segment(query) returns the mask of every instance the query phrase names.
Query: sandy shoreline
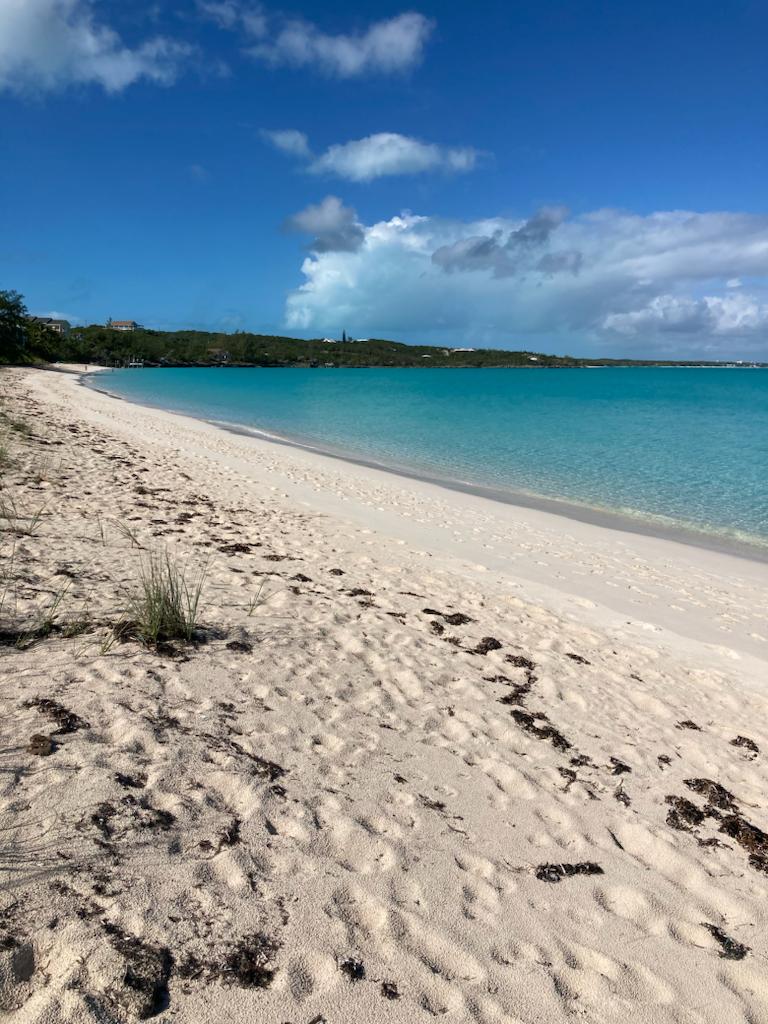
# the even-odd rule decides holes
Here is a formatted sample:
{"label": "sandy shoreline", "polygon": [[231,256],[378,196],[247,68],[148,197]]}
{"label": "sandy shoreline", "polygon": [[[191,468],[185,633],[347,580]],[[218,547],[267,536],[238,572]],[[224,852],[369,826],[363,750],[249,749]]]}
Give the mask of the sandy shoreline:
{"label": "sandy shoreline", "polygon": [[[280,436],[264,431],[235,424],[201,419],[210,425],[242,436],[251,437],[382,472],[460,493],[522,508],[526,508],[611,530],[633,533],[731,555],[763,563],[768,562],[768,544],[762,546],[758,541],[714,532],[710,533],[680,524],[649,519],[623,512],[540,495],[499,489],[465,481],[434,477],[404,466],[389,466],[357,456],[350,452],[334,451],[309,442]],[[77,373],[82,384],[116,399],[131,402],[128,398],[96,383],[97,375],[106,372],[104,367],[89,368],[85,371],[69,366],[63,371]],[[149,403],[132,402],[143,407],[159,409]]]}
{"label": "sandy shoreline", "polygon": [[390,471],[241,433],[234,433],[197,419],[127,402],[101,392],[89,406],[99,422],[110,422],[133,435],[137,424],[156,424],[155,439],[159,444],[176,444],[175,427],[183,430],[187,451],[224,461],[244,479],[276,488],[291,501],[390,538],[433,559],[456,561],[477,580],[492,575],[495,583],[516,591],[523,580],[528,592],[562,614],[574,614],[596,625],[629,627],[642,642],[650,631],[667,636],[674,647],[693,641],[705,643],[707,658],[729,668],[734,658],[741,660],[742,675],[764,680],[764,661],[768,648],[768,575],[762,562],[641,532],[635,533],[565,517],[546,510],[499,502],[468,491],[451,491],[425,480],[398,476]]}
{"label": "sandy shoreline", "polygon": [[[0,1007],[22,1023],[143,1020],[321,1023],[444,1021],[717,1024],[758,1021],[768,1016],[768,853],[765,752],[768,748],[768,580],[764,564],[667,540],[604,529],[218,429],[202,422],[115,400],[59,373],[3,371],[3,398],[32,434],[11,433],[3,486],[26,516],[41,512],[32,535],[16,531],[7,515],[0,539],[5,557],[12,548],[13,604],[2,613],[29,624],[66,582],[55,630],[35,643],[0,647],[0,783]],[[200,619],[203,643],[161,652],[130,641],[105,645],[147,552],[160,549],[208,570]],[[30,736],[51,735],[54,752],[42,758],[28,749]]]}

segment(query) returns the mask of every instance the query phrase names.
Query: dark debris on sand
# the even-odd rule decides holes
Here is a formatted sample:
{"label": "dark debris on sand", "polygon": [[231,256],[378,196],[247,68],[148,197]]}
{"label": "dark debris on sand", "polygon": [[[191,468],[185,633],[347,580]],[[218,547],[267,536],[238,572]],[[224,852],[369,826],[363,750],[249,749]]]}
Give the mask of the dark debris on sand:
{"label": "dark debris on sand", "polygon": [[366,972],[364,964],[356,958],[351,957],[344,960],[339,963],[339,970],[352,982],[358,982],[364,980],[366,976]]}
{"label": "dark debris on sand", "polygon": [[536,869],[535,875],[538,880],[553,883],[559,883],[562,879],[580,875],[594,876],[604,874],[603,870],[596,862],[582,862],[578,863],[565,863],[557,864],[547,863],[539,865]]}
{"label": "dark debris on sand", "polygon": [[253,645],[247,641],[239,640],[233,640],[226,643],[226,648],[237,653],[244,653],[249,654],[253,652]]}
{"label": "dark debris on sand", "polygon": [[733,960],[743,960],[750,950],[750,947],[738,942],[729,936],[719,927],[715,925],[707,923],[702,923],[704,928],[708,930],[718,942],[721,947],[719,954],[721,958]]}
{"label": "dark debris on sand", "polygon": [[735,813],[727,815],[720,820],[720,832],[735,840],[749,854],[748,863],[756,870],[768,875],[768,835],[759,828],[748,821],[739,814]]}
{"label": "dark debris on sand", "polygon": [[491,651],[500,649],[502,646],[501,642],[494,637],[488,636],[481,639],[474,649],[471,650],[470,653],[485,656]]}
{"label": "dark debris on sand", "polygon": [[112,946],[125,960],[125,968],[121,984],[111,988],[107,993],[111,1001],[131,1016],[144,1020],[154,1016],[167,1008],[169,1000],[168,993],[168,982],[173,966],[173,958],[168,947],[147,943],[127,933],[116,925],[106,922],[103,926]]}
{"label": "dark debris on sand", "polygon": [[[719,832],[733,840],[747,852],[749,865],[755,870],[768,874],[768,834],[745,818],[739,811],[737,802],[733,794],[718,783],[707,779],[689,779],[684,782],[691,790],[705,797],[708,802],[701,809],[686,798],[677,796],[667,796],[666,801],[671,807],[666,819],[669,826],[681,831],[693,832],[709,818],[717,823]],[[701,846],[715,846],[724,845],[715,837],[703,839],[696,837]]]}
{"label": "dark debris on sand", "polygon": [[188,954],[178,967],[178,975],[183,979],[207,983],[218,982],[228,986],[235,985],[245,988],[265,989],[270,986],[276,973],[275,958],[282,945],[278,940],[260,932],[245,935],[228,946],[223,954],[217,957],[212,955],[203,960],[194,954]]}
{"label": "dark debris on sand", "polygon": [[728,811],[736,812],[738,808],[733,794],[718,783],[709,779],[699,778],[684,780],[684,784],[692,791],[705,797],[708,806],[705,810],[712,808]]}
{"label": "dark debris on sand", "polygon": [[747,750],[755,757],[759,752],[759,747],[754,741],[746,737],[739,735],[730,741],[731,745]]}
{"label": "dark debris on sand", "polygon": [[575,662],[579,664],[586,665],[591,665],[590,661],[584,657],[576,653],[570,652],[566,652],[565,656]]}
{"label": "dark debris on sand", "polygon": [[422,612],[426,615],[436,616],[443,619],[448,625],[457,626],[468,624],[474,621],[471,617],[461,612],[449,613],[430,608],[424,608]]}
{"label": "dark debris on sand", "polygon": [[546,715],[542,712],[530,713],[520,708],[513,708],[510,713],[517,724],[528,733],[542,740],[549,740],[555,748],[563,752],[570,750],[572,745],[548,720]]}
{"label": "dark debris on sand", "polygon": [[665,800],[671,807],[666,819],[667,823],[670,827],[679,831],[691,831],[705,821],[707,814],[686,798],[672,795],[668,795]]}
{"label": "dark debris on sand", "polygon": [[24,707],[28,709],[34,708],[44,715],[56,724],[58,728],[54,730],[53,735],[64,735],[71,734],[77,731],[90,728],[89,723],[54,700],[43,698],[36,698],[24,702]]}
{"label": "dark debris on sand", "polygon": [[514,654],[507,654],[504,660],[508,663],[515,667],[527,669],[529,671],[533,671],[535,664],[532,660],[522,655]]}
{"label": "dark debris on sand", "polygon": [[33,755],[42,757],[49,756],[56,751],[57,746],[51,735],[42,734],[33,734],[28,741],[27,752]]}

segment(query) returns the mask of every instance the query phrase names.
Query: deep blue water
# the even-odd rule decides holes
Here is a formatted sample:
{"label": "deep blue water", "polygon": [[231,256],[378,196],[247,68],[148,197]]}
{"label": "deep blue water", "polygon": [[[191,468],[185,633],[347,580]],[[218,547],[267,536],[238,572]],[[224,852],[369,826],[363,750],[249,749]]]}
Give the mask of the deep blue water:
{"label": "deep blue water", "polygon": [[304,369],[126,369],[101,375],[91,383],[132,400],[313,445],[331,452],[422,473],[428,477],[490,487],[513,494],[522,492],[625,513],[644,520],[768,542],[768,371],[711,369],[454,370],[424,369],[308,370]]}

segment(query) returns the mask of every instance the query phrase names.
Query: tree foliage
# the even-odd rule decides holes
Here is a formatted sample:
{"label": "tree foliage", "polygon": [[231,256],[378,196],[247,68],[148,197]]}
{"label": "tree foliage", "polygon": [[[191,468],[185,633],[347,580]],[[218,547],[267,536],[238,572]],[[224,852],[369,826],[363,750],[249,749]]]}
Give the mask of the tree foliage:
{"label": "tree foliage", "polygon": [[142,328],[131,332],[121,332],[109,326],[93,325],[73,329],[67,336],[58,335],[39,324],[29,323],[22,296],[12,291],[0,291],[0,362],[40,360],[121,365],[138,360],[150,365],[191,366],[237,365],[243,366],[332,367],[571,367],[589,365],[660,365],[660,361],[589,359],[544,354],[525,350],[466,349],[406,344],[385,339],[345,340],[330,344],[320,339],[307,340],[237,331],[232,334],[188,330],[165,332]]}
{"label": "tree foliage", "polygon": [[23,298],[18,292],[10,290],[0,290],[0,357],[6,361],[10,361],[13,357],[24,349],[26,338],[26,321],[27,311],[24,305]]}

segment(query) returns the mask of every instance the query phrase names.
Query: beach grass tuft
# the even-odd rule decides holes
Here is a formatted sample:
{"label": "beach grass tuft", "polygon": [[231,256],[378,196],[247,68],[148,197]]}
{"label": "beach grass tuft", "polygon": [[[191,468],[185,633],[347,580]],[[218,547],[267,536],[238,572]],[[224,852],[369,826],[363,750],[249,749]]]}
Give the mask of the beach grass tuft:
{"label": "beach grass tuft", "polygon": [[[128,524],[121,520],[114,521],[114,525],[117,530],[123,537],[125,539],[129,541],[132,547],[142,548],[142,546],[138,539],[137,533],[135,529],[131,528]],[[103,541],[104,534],[103,527],[102,530],[102,539]]]}
{"label": "beach grass tuft", "polygon": [[29,509],[22,509],[12,496],[7,497],[0,497],[0,521],[4,521],[6,529],[18,535],[33,536],[37,533],[45,510],[45,505],[35,510]]}
{"label": "beach grass tuft", "polygon": [[6,469],[12,466],[14,461],[9,447],[8,439],[4,437],[0,437],[0,470]]}
{"label": "beach grass tuft", "polygon": [[128,611],[136,636],[143,642],[149,645],[172,640],[192,641],[197,624],[199,608],[206,576],[206,567],[191,575],[187,568],[179,565],[167,551],[162,554],[152,553],[142,564],[138,588],[131,596]]}

